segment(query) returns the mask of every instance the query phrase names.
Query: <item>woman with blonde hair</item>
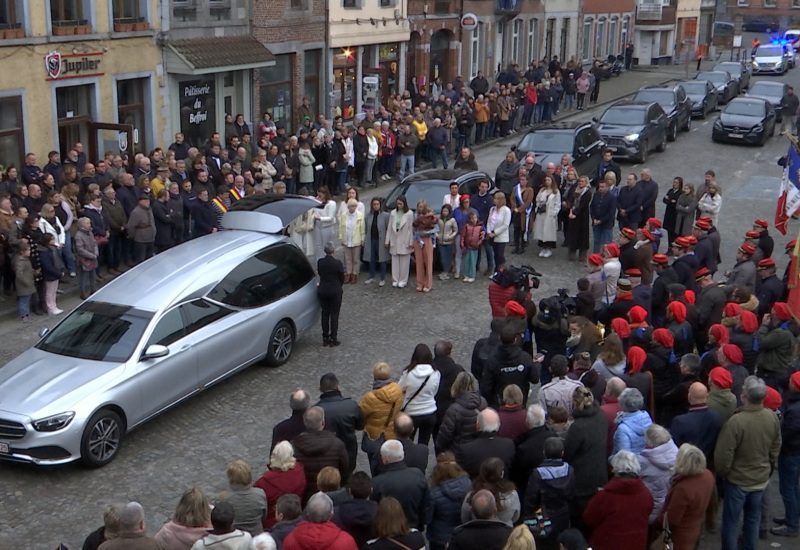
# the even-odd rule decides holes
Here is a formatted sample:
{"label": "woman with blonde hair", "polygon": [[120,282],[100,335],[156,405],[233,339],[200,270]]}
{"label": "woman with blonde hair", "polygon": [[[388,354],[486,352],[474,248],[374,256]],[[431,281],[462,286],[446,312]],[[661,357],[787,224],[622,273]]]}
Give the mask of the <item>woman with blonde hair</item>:
{"label": "woman with blonde hair", "polygon": [[475,431],[475,426],[478,413],[488,406],[486,400],[480,394],[478,390],[478,382],[474,375],[465,371],[458,374],[450,389],[450,394],[454,401],[447,409],[435,441],[435,447],[438,452],[450,450],[455,453],[462,441],[466,441]]}
{"label": "woman with blonde hair", "polygon": [[208,530],[212,527],[210,519],[211,508],[208,500],[203,491],[196,487],[192,487],[184,492],[176,506],[172,519],[164,525],[154,536],[155,540],[164,544],[168,550],[189,550],[195,542],[208,534]]}
{"label": "woman with blonde hair", "polygon": [[252,471],[247,463],[241,460],[236,460],[228,465],[226,473],[230,489],[223,491],[220,500],[227,502],[233,506],[235,515],[234,527],[247,532],[254,536],[263,532],[263,523],[267,510],[267,502],[264,490],[253,486]]}
{"label": "woman with blonde hair", "polygon": [[294,449],[289,441],[280,441],[271,452],[268,468],[253,485],[256,488],[262,489],[267,496],[267,512],[262,524],[264,529],[270,529],[276,524],[275,510],[278,499],[283,495],[292,494],[302,498],[306,488],[306,479],[303,465],[297,462],[294,456]]}
{"label": "woman with blonde hair", "polygon": [[366,393],[359,402],[359,406],[364,419],[364,432],[360,448],[367,454],[370,463],[384,441],[395,438],[394,427],[394,418],[399,414],[404,400],[403,391],[399,384],[391,379],[391,368],[386,362],[377,362],[372,369],[373,378],[372,385],[372,390]]}
{"label": "woman with blonde hair", "polygon": [[506,543],[503,547],[503,550],[536,550],[536,543],[527,525],[522,524],[515,527],[512,531]]}
{"label": "woman with blonde hair", "polygon": [[672,474],[672,484],[659,516],[653,524],[657,527],[662,526],[666,520],[670,528],[674,550],[693,550],[701,533],[706,510],[711,499],[715,483],[714,475],[708,470],[704,453],[698,448],[685,442],[678,450]]}

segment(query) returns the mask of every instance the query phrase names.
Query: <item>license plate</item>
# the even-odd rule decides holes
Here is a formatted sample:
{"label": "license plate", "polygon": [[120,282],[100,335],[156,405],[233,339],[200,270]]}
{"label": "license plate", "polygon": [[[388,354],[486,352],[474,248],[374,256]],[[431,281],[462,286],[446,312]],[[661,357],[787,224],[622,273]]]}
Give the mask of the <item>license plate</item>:
{"label": "license plate", "polygon": [[729,136],[731,138],[742,138],[744,137],[743,134],[730,133]]}
{"label": "license plate", "polygon": [[9,445],[6,443],[0,443],[0,454],[9,454]]}

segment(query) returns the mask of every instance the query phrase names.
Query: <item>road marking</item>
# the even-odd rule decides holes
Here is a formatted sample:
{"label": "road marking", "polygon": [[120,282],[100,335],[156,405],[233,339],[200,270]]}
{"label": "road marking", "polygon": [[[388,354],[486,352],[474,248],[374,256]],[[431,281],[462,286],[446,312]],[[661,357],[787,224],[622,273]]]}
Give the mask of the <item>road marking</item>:
{"label": "road marking", "polygon": [[702,122],[701,125],[705,126],[705,125],[709,124],[709,121],[704,121],[706,122]]}

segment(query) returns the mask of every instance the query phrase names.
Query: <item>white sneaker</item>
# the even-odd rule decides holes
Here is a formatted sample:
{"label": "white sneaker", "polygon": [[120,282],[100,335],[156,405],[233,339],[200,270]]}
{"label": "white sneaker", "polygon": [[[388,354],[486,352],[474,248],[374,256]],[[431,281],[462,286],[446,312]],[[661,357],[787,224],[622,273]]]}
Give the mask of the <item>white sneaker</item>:
{"label": "white sneaker", "polygon": [[407,283],[399,283],[398,286],[400,288],[405,288],[407,285]]}
{"label": "white sneaker", "polygon": [[544,257],[545,255],[545,250],[543,249],[544,250],[540,250],[538,254],[539,257]]}
{"label": "white sneaker", "polygon": [[544,252],[543,257],[547,258],[552,256],[553,253],[551,249],[545,249]]}
{"label": "white sneaker", "polygon": [[49,314],[54,315],[58,315],[63,313],[63,310],[59,309],[56,309]]}
{"label": "white sneaker", "polygon": [[364,284],[370,284],[374,282],[374,278],[370,278],[365,281],[364,280]]}
{"label": "white sneaker", "polygon": [[396,282],[392,282],[392,286],[393,288],[397,288],[398,287],[398,283]]}
{"label": "white sneaker", "polygon": [[385,286],[386,283],[385,280],[381,280],[379,283],[379,287],[381,287]]}

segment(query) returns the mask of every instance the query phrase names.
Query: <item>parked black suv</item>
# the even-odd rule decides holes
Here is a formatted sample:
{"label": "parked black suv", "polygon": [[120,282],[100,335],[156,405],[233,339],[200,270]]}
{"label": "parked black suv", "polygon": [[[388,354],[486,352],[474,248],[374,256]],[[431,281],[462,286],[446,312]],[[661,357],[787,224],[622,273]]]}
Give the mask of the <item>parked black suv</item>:
{"label": "parked black suv", "polygon": [[661,152],[666,150],[669,121],[667,115],[657,102],[639,102],[624,100],[613,105],[606,110],[597,122],[599,132],[609,148],[614,152],[614,157],[630,159],[639,163],[644,163],[650,151],[654,149]]}
{"label": "parked black suv", "polygon": [[669,120],[669,124],[667,137],[669,141],[676,141],[678,129],[688,132],[691,128],[691,121],[692,101],[687,95],[685,90],[678,84],[674,85],[654,86],[645,86],[634,96],[633,101],[650,102],[657,102],[667,114]]}
{"label": "parked black suv", "polygon": [[536,155],[536,162],[543,166],[552,161],[556,166],[560,165],[562,156],[567,153],[572,159],[572,164],[576,169],[579,175],[587,175],[593,177],[601,160],[605,144],[592,122],[556,122],[539,124],[531,128],[512,149],[519,159],[523,159],[527,153],[533,151]]}

